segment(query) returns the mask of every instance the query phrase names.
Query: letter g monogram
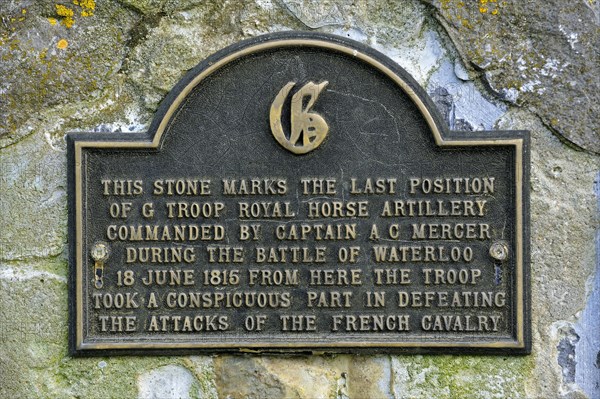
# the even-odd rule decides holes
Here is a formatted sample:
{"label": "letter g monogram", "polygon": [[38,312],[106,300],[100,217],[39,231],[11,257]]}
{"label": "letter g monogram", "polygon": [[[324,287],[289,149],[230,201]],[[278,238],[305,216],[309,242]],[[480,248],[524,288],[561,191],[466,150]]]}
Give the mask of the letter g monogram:
{"label": "letter g monogram", "polygon": [[[291,152],[297,154],[305,154],[317,148],[324,140],[328,132],[329,128],[323,117],[315,113],[309,112],[321,92],[327,86],[328,80],[316,85],[312,80],[306,84],[292,96],[290,121],[291,123],[291,130],[289,140],[284,134],[281,119],[281,115],[284,102],[292,88],[295,86],[296,82],[288,82],[279,92],[272,103],[270,111],[270,122],[272,133],[276,140],[285,148]],[[305,108],[303,105],[305,96],[309,98]]]}

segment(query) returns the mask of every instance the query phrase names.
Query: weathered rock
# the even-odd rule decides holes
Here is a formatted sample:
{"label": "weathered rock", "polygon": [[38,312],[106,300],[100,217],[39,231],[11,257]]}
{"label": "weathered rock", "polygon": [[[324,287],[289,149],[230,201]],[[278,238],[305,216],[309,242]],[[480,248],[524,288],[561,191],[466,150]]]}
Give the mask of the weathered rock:
{"label": "weathered rock", "polygon": [[181,0],[177,1],[167,0],[118,0],[123,4],[145,14],[158,14],[162,13],[167,14],[177,10],[184,10],[189,9],[195,6],[198,6],[205,2],[201,0]]}
{"label": "weathered rock", "polygon": [[262,366],[260,358],[256,359],[251,357],[239,357],[219,357],[215,359],[215,367],[216,383],[219,397],[246,398],[246,397],[265,398],[286,397],[287,389],[276,373],[270,373]]}
{"label": "weathered rock", "polygon": [[310,357],[302,356],[289,357],[220,357],[215,360],[215,371],[219,397],[244,398],[248,397],[261,398],[283,397],[304,399],[323,398],[344,399],[344,395],[350,398],[381,398],[390,396],[390,361],[388,356],[352,356],[348,355],[326,356],[315,356]]}
{"label": "weathered rock", "polygon": [[[142,23],[146,23],[143,37],[133,49],[126,64],[129,79],[138,88],[145,107],[154,111],[163,97],[186,72],[212,53],[237,41],[259,34],[294,28],[298,26],[292,18],[282,10],[256,4],[245,5],[234,1],[220,3],[204,2],[196,7],[178,11],[173,7],[167,7],[170,14],[157,18],[142,19]],[[166,6],[153,8],[153,13],[163,12]]]}
{"label": "weathered rock", "polygon": [[[535,363],[531,375],[547,382],[541,386],[530,377],[528,395],[551,396],[559,392],[567,396],[580,389],[563,376],[572,372],[563,368],[575,367],[572,363],[563,362],[565,346],[560,343],[568,337],[569,325],[578,319],[592,291],[598,290],[598,286],[588,284],[596,270],[596,250],[593,244],[598,222],[598,199],[594,193],[594,187],[597,183],[600,158],[585,153],[567,149],[559,139],[551,135],[549,130],[535,117],[525,111],[513,110],[505,115],[497,126],[502,129],[527,129],[531,131],[532,144],[531,193],[531,269],[533,356]],[[588,330],[586,336],[579,339],[589,342],[591,347],[600,347],[596,332]],[[592,397],[600,393],[597,387],[587,393]],[[574,369],[575,374],[585,372]]]}
{"label": "weathered rock", "polygon": [[[450,40],[423,2],[353,1],[222,1],[121,0],[117,2],[24,0],[18,3],[1,1],[0,62],[0,116],[4,122],[0,139],[0,334],[0,397],[63,398],[147,397],[158,393],[185,397],[400,398],[598,398],[599,387],[591,383],[598,370],[593,360],[600,348],[596,326],[598,289],[594,237],[598,224],[598,198],[594,193],[600,158],[565,145],[551,131],[558,131],[574,143],[597,152],[598,44],[599,2],[504,2],[496,1],[463,2],[447,0],[435,3],[439,20],[450,34]],[[525,357],[346,355],[314,356],[232,356],[71,358],[67,354],[66,170],[64,136],[66,131],[145,131],[159,102],[185,72],[211,53],[243,38],[285,29],[311,29],[343,35],[375,47],[406,68],[435,99],[450,126],[461,130],[528,129],[532,132],[531,171],[532,300],[533,354]],[[483,88],[486,84],[522,106],[499,100]]]}
{"label": "weathered rock", "polygon": [[403,357],[393,357],[392,362],[392,368],[394,397],[399,399],[422,398],[434,397],[439,399],[446,398],[525,398],[529,397],[524,391],[524,382],[528,375],[527,370],[531,365],[533,359],[516,357],[505,358],[501,357],[485,357],[469,358],[454,356],[414,356],[409,358]]}
{"label": "weathered rock", "polygon": [[[79,397],[104,399],[109,398],[135,398],[152,384],[152,376],[165,375],[165,371],[177,370],[179,378],[190,378],[190,398],[216,398],[211,358],[196,357],[181,359],[143,357],[132,362],[130,358],[119,357],[76,359],[67,356],[67,275],[64,259],[41,261],[0,263],[0,381],[0,398],[52,398]],[[142,381],[140,391],[135,381]]]}
{"label": "weathered rock", "polygon": [[[138,398],[143,399],[188,399],[192,397],[192,392],[197,393],[198,387],[193,376],[190,371],[181,366],[173,365],[167,365],[154,370],[147,371],[138,377]],[[193,395],[194,398],[199,396]]]}
{"label": "weathered rock", "polygon": [[0,220],[2,224],[0,260],[22,260],[34,257],[42,258],[57,256],[63,252],[66,239],[66,178],[64,174],[66,163],[64,152],[50,144],[41,133],[29,137],[19,143],[13,144],[12,151],[4,149],[0,158],[0,188],[2,192],[2,206],[0,206]]}
{"label": "weathered rock", "polygon": [[422,0],[435,7],[437,17],[446,29],[468,66],[481,73],[491,89],[502,99],[525,106],[539,116],[545,124],[571,142],[578,146],[600,154],[600,114],[598,106],[600,102],[600,60],[600,3],[594,0],[586,0],[565,2],[560,0],[540,1],[511,1],[489,0],[471,1],[449,0]]}
{"label": "weathered rock", "polygon": [[[77,395],[93,397],[126,396],[131,393],[135,392],[129,384],[114,384],[114,378],[121,373],[131,373],[121,368],[115,369],[112,359],[104,369],[98,368],[98,359],[89,359],[78,361],[66,357],[67,326],[66,321],[67,308],[66,275],[64,268],[64,260],[43,262],[0,264],[0,317],[2,321],[0,332],[0,340],[2,348],[0,352],[0,396],[16,398],[41,398],[73,396]],[[56,272],[47,272],[48,268]]]}
{"label": "weathered rock", "polygon": [[2,59],[0,66],[0,92],[2,96],[0,103],[0,147],[9,145],[32,132],[32,125],[45,109],[54,108],[60,114],[60,106],[88,101],[100,101],[104,94],[111,86],[127,52],[128,33],[136,19],[136,14],[112,2],[103,2],[101,6],[96,6],[94,1],[64,2],[28,0],[17,3],[9,2],[0,2],[0,12],[4,23],[0,25],[0,55]]}
{"label": "weathered rock", "polygon": [[25,264],[9,265],[5,263],[0,263],[0,339],[1,348],[0,355],[0,374],[1,378],[0,397],[43,397],[61,377],[54,376],[45,383],[43,378],[54,373],[60,365],[61,354],[65,353],[64,345],[66,338],[66,320],[64,316],[66,309],[66,275],[51,273],[41,269],[39,265]]}

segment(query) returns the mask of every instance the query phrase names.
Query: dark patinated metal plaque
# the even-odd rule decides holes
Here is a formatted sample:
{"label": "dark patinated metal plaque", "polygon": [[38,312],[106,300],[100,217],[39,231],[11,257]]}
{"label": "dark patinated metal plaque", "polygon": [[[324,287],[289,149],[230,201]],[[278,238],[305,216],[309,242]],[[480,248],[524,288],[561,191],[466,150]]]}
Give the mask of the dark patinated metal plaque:
{"label": "dark patinated metal plaque", "polygon": [[449,132],[426,94],[407,73],[385,56],[356,42],[329,35],[284,32],[235,44],[200,63],[166,97],[147,133],[75,134],[68,135],[71,290],[71,350],[73,354],[188,353],[193,351],[519,353],[529,352],[528,247],[528,134],[520,131]]}

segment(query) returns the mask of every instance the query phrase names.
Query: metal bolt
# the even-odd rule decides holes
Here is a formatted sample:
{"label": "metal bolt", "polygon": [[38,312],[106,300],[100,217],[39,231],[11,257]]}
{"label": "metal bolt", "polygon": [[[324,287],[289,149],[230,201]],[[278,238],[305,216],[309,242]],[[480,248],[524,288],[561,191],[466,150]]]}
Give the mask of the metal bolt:
{"label": "metal bolt", "polygon": [[98,242],[94,244],[91,250],[91,258],[95,261],[94,268],[94,272],[95,280],[94,284],[97,289],[103,288],[103,279],[104,263],[108,258],[110,254],[108,245],[102,242]]}
{"label": "metal bolt", "polygon": [[509,250],[506,244],[500,242],[496,242],[491,245],[489,251],[490,256],[496,260],[501,261],[503,261],[507,259]]}
{"label": "metal bolt", "polygon": [[109,253],[108,246],[104,243],[96,243],[92,248],[91,253],[91,257],[97,262],[102,262],[108,259]]}

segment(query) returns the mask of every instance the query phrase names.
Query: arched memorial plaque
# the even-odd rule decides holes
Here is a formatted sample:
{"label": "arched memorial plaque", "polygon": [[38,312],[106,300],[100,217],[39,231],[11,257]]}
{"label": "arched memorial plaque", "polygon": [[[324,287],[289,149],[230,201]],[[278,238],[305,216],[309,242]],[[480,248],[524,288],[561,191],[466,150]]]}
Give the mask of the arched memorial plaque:
{"label": "arched memorial plaque", "polygon": [[241,351],[284,352],[345,352],[528,353],[530,347],[528,284],[528,133],[519,131],[449,132],[427,95],[409,75],[387,57],[361,44],[331,35],[291,32],[264,36],[230,46],[197,65],[166,97],[147,133],[80,133],[68,135],[71,292],[71,351],[75,354],[139,354]]}

